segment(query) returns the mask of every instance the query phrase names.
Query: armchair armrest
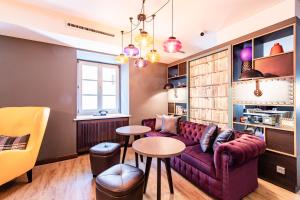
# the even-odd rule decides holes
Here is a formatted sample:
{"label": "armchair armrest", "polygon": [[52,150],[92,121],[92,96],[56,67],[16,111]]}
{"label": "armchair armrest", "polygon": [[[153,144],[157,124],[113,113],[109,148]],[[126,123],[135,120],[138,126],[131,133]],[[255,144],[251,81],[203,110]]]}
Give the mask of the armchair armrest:
{"label": "armchair armrest", "polygon": [[216,150],[214,154],[214,162],[216,170],[217,176],[217,177],[221,177],[222,169],[223,165],[225,164],[229,168],[231,168],[239,166],[257,157],[262,154],[265,150],[266,149],[266,145],[264,141],[263,141],[259,138],[255,136],[246,134],[243,134],[238,138],[232,141],[225,143],[221,144]]}
{"label": "armchair armrest", "polygon": [[32,151],[28,149],[24,150],[13,150],[1,151],[0,154],[0,161],[1,165],[0,166],[0,185],[1,185],[24,173],[33,168],[34,164],[35,164],[35,160],[33,157]]}
{"label": "armchair armrest", "polygon": [[156,119],[154,118],[149,118],[151,119],[146,119],[142,120],[142,123],[140,123],[144,126],[147,126],[151,128],[151,131],[155,131],[155,125]]}

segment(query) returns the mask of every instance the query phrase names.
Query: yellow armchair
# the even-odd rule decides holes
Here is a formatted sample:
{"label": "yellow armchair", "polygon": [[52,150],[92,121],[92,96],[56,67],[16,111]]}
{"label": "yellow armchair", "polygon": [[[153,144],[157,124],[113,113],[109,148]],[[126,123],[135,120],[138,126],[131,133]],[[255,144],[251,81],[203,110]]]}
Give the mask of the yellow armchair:
{"label": "yellow armchair", "polygon": [[0,135],[15,136],[20,136],[30,134],[29,140],[27,146],[25,150],[12,150],[0,151],[0,186],[21,175],[27,172],[28,181],[31,182],[32,180],[32,169],[34,166],[38,155],[45,131],[50,112],[50,109],[45,107],[9,107],[5,108],[0,108]]}

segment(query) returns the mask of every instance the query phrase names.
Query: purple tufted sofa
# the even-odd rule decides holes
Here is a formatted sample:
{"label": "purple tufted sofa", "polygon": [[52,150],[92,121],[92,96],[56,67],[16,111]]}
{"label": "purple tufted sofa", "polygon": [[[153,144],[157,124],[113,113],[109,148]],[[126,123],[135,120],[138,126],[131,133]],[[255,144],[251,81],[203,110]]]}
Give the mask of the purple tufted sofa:
{"label": "purple tufted sofa", "polygon": [[235,139],[229,142],[221,144],[215,151],[214,153],[202,153],[200,146],[199,141],[206,126],[205,125],[184,121],[179,121],[178,126],[178,135],[171,134],[166,132],[155,131],[155,119],[144,119],[141,124],[150,127],[152,131],[146,134],[146,137],[161,136],[175,138],[185,143],[187,147],[185,151],[179,156],[171,158],[171,167],[178,172],[198,187],[208,193],[215,198],[226,200],[237,200],[242,198],[252,192],[258,187],[257,174],[257,170],[258,156],[264,152],[266,147],[265,142],[254,136],[235,131]]}

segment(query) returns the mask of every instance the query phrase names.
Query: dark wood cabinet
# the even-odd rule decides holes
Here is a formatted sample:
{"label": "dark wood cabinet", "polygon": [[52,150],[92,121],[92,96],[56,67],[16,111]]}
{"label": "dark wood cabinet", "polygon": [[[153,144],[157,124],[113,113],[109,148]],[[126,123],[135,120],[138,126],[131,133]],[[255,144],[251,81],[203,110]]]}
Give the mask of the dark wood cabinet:
{"label": "dark wood cabinet", "polygon": [[[295,192],[298,190],[297,185],[297,169],[296,158],[294,157],[289,156],[281,155],[277,153],[267,151],[259,158],[259,162],[258,173],[259,177],[263,179],[271,182],[290,191]],[[284,175],[276,171],[278,167],[284,168]]]}
{"label": "dark wood cabinet", "polygon": [[105,141],[109,141],[121,143],[125,140],[124,139],[123,137],[116,134],[115,130],[120,127],[129,125],[129,118],[125,117],[127,118],[119,118],[105,119],[87,120],[83,120],[77,121],[77,153],[82,153],[86,152],[93,146],[97,144]]}

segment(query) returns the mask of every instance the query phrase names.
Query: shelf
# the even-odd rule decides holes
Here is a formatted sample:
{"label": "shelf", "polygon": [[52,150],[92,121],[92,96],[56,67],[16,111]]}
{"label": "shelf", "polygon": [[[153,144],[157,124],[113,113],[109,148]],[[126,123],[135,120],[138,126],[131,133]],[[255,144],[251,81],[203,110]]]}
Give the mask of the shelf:
{"label": "shelf", "polygon": [[237,84],[249,81],[261,80],[265,80],[280,79],[294,79],[294,76],[280,76],[278,77],[261,78],[253,78],[245,80],[232,81],[232,84]]}
{"label": "shelf", "polygon": [[293,157],[297,157],[295,155],[283,152],[271,149],[267,148],[265,149],[268,151],[275,152],[276,153],[288,156]]}
{"label": "shelf", "polygon": [[168,115],[182,116],[185,117],[188,115],[186,114],[181,115],[174,113],[168,113]]}
{"label": "shelf", "polygon": [[186,75],[180,75],[178,76],[172,77],[168,77],[169,80],[176,79],[186,78]]}
{"label": "shelf", "polygon": [[258,127],[262,128],[275,129],[280,130],[289,131],[293,132],[294,130],[292,128],[278,127],[268,125],[262,124],[247,123],[239,122],[233,122],[233,124],[235,124],[247,126]]}
{"label": "shelf", "polygon": [[273,55],[266,56],[264,57],[254,58],[253,61],[265,59],[275,57],[284,55],[292,53],[294,53],[294,51],[287,51],[289,52],[285,52]]}
{"label": "shelf", "polygon": [[202,87],[215,86],[220,86],[229,85],[229,83],[227,82],[225,83],[211,84],[198,86],[189,87],[192,88],[197,88]]}
{"label": "shelf", "polygon": [[214,108],[209,108],[205,107],[207,108],[195,107],[190,107],[191,111],[193,109],[204,109],[211,110],[224,111],[228,111],[228,109]]}
{"label": "shelf", "polygon": [[233,102],[233,105],[241,105],[248,106],[246,105],[251,106],[265,106],[280,107],[294,107],[294,104],[260,104],[254,103],[256,104],[248,103],[239,103]]}

